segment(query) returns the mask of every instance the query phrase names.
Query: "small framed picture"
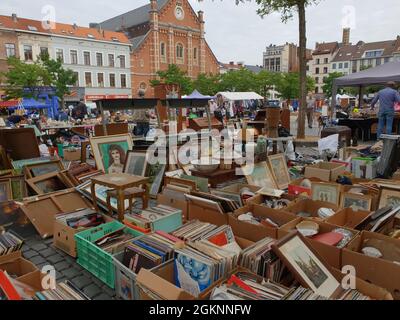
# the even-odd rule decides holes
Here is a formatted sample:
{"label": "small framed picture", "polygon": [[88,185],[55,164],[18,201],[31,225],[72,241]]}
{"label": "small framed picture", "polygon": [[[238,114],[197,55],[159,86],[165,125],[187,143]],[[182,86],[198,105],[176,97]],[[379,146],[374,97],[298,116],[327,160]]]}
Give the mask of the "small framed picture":
{"label": "small framed picture", "polygon": [[384,187],[380,189],[379,204],[379,208],[383,208],[389,206],[393,206],[391,207],[395,208],[400,206],[400,190],[398,189],[388,188]]}
{"label": "small framed picture", "polygon": [[12,187],[11,183],[9,179],[5,179],[7,180],[0,181],[0,202],[4,202],[10,200],[12,200],[13,196],[12,195]]}
{"label": "small framed picture", "polygon": [[123,172],[126,173],[137,176],[145,176],[147,167],[147,153],[145,152],[133,151],[128,151],[128,152],[124,166]]}
{"label": "small framed picture", "polygon": [[51,161],[43,163],[29,164],[24,167],[27,179],[31,179],[39,176],[64,170],[64,166],[60,160],[53,160],[55,161]]}
{"label": "small framed picture", "polygon": [[276,154],[278,155],[269,156],[268,159],[268,163],[270,167],[273,176],[279,189],[287,189],[291,181],[286,161],[286,158],[284,154]]}
{"label": "small framed picture", "polygon": [[320,201],[327,202],[337,205],[339,205],[340,199],[340,185],[335,183],[324,183],[320,182],[322,183],[312,183],[312,200],[316,201]]}
{"label": "small framed picture", "polygon": [[332,297],[340,291],[340,284],[330,271],[328,266],[325,265],[314,250],[305,243],[303,239],[305,238],[298,233],[294,232],[272,246],[274,251],[293,274],[298,282],[303,286],[312,290],[316,293],[320,295],[328,298]]}
{"label": "small framed picture", "polygon": [[102,170],[107,174],[110,173],[123,173],[124,165],[126,161],[128,151],[132,150],[133,144],[132,137],[128,134],[121,134],[123,135],[103,136],[90,138],[91,147],[93,152],[97,168],[97,169]]}
{"label": "small framed picture", "polygon": [[363,210],[364,211],[371,211],[372,204],[372,200],[373,200],[371,195],[364,195],[352,193],[345,193],[342,195],[341,202],[341,207],[346,208],[351,208],[355,211]]}
{"label": "small framed picture", "polygon": [[248,184],[259,187],[265,187],[273,189],[277,189],[277,185],[268,165],[265,161],[257,164],[251,165],[247,165],[241,168],[247,180]]}
{"label": "small framed picture", "polygon": [[34,178],[27,180],[27,184],[39,195],[51,193],[67,189],[73,186],[67,181],[64,178],[60,173],[50,173],[45,175]]}

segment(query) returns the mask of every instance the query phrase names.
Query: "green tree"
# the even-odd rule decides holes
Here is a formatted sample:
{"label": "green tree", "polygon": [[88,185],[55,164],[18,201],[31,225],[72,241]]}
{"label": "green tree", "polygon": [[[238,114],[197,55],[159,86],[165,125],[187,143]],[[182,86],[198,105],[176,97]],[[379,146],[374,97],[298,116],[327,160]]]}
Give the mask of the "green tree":
{"label": "green tree", "polygon": [[174,64],[170,64],[167,70],[163,71],[158,71],[157,74],[159,79],[155,80],[151,80],[150,83],[153,86],[155,86],[163,83],[168,84],[179,84],[181,89],[181,94],[186,95],[192,93],[193,89],[193,84],[191,78],[187,76],[187,73],[181,70],[178,66]]}
{"label": "green tree", "polygon": [[[300,80],[299,82],[300,77],[300,73],[281,73],[278,78],[276,82],[276,90],[281,94],[282,98],[287,99],[285,100],[297,99],[300,97],[301,93]],[[314,80],[310,77],[306,77],[306,92],[310,91],[314,88],[315,84]]]}
{"label": "green tree", "polygon": [[242,92],[253,91],[257,91],[257,86],[256,75],[248,69],[242,68],[240,70],[230,71],[226,73],[221,75],[221,80],[219,85],[220,89],[219,91]]}
{"label": "green tree", "polygon": [[279,73],[275,73],[264,70],[262,70],[262,71],[255,75],[255,91],[266,99],[267,97],[268,91],[274,88],[279,80],[280,76],[280,74]]}
{"label": "green tree", "polygon": [[[280,12],[282,21],[285,23],[293,18],[297,11],[299,23],[299,46],[300,68],[300,75],[299,79],[300,87],[300,110],[298,120],[298,132],[297,134],[298,138],[305,138],[306,107],[307,87],[307,60],[306,49],[307,45],[306,30],[306,8],[311,5],[316,4],[321,0],[255,0],[259,7],[257,13],[262,17],[270,14],[274,12]],[[236,0],[236,3],[245,2],[245,0]]]}
{"label": "green tree", "polygon": [[9,69],[7,72],[1,73],[2,81],[6,84],[5,89],[5,93],[8,99],[31,98],[36,98],[37,91],[32,88],[43,86],[47,86],[51,85],[51,76],[47,70],[40,64],[35,62],[35,63],[28,64],[15,57],[10,57],[7,61]]}
{"label": "green tree", "polygon": [[220,77],[219,75],[205,74],[199,74],[197,78],[193,83],[193,84],[194,89],[198,89],[197,90],[204,95],[206,95],[213,96],[218,93],[220,84]]}
{"label": "green tree", "polygon": [[332,89],[334,80],[338,78],[343,76],[344,74],[339,72],[335,72],[330,74],[329,75],[329,76],[324,79],[324,83],[323,90],[324,94],[329,98],[332,97]]}
{"label": "green tree", "polygon": [[76,74],[72,70],[63,68],[63,64],[61,60],[57,60],[51,59],[47,53],[39,55],[39,61],[46,70],[50,74],[52,81],[51,85],[56,89],[56,95],[61,101],[61,106],[64,110],[65,106],[65,95],[70,94],[70,86],[72,86],[76,83],[77,79]]}

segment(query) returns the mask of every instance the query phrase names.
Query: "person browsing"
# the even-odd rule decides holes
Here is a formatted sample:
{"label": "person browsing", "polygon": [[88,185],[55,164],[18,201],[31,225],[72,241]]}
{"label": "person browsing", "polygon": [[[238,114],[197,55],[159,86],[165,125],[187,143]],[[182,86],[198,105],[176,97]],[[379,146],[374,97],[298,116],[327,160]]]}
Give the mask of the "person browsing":
{"label": "person browsing", "polygon": [[371,109],[374,110],[377,102],[379,101],[380,105],[378,116],[379,120],[378,127],[377,138],[379,139],[383,133],[384,128],[386,123],[386,134],[392,134],[392,130],[395,112],[394,107],[396,103],[400,103],[400,96],[399,92],[394,89],[396,84],[393,82],[388,82],[385,88],[378,92],[378,93],[375,97],[371,103]]}

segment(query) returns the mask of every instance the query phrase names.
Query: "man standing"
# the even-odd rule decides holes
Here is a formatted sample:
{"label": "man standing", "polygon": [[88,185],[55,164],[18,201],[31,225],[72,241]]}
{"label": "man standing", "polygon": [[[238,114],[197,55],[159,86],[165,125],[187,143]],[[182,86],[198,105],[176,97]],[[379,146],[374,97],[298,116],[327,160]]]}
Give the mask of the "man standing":
{"label": "man standing", "polygon": [[77,119],[83,120],[87,114],[87,108],[86,104],[85,104],[83,99],[81,99],[79,103],[74,109],[72,113],[72,117],[77,120],[79,120]]}
{"label": "man standing", "polygon": [[307,102],[307,113],[308,125],[311,130],[313,127],[313,120],[314,112],[316,101],[312,96],[311,93],[308,97]]}
{"label": "man standing", "polygon": [[386,86],[383,90],[379,91],[375,98],[373,100],[371,104],[372,111],[379,100],[380,106],[378,116],[379,120],[377,136],[379,140],[383,132],[384,127],[386,122],[386,134],[392,134],[392,130],[394,117],[394,112],[395,114],[394,108],[395,104],[400,102],[400,96],[399,92],[394,89],[396,84],[393,82],[388,82]]}

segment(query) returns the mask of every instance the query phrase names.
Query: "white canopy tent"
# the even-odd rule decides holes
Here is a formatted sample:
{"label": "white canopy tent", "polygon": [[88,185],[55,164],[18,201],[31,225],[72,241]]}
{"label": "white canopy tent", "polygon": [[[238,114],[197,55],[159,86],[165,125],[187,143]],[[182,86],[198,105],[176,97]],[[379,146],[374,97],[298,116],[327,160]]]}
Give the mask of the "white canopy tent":
{"label": "white canopy tent", "polygon": [[216,96],[221,95],[224,99],[232,101],[247,100],[263,100],[264,98],[258,94],[254,92],[220,92]]}

